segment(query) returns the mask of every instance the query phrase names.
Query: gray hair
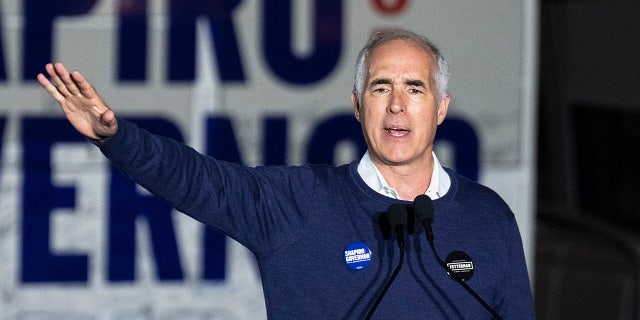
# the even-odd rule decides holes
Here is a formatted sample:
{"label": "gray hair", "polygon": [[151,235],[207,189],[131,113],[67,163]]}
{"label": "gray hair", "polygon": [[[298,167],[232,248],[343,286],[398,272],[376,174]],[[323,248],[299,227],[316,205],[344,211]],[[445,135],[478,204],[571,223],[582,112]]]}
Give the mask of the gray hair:
{"label": "gray hair", "polygon": [[433,56],[437,62],[437,69],[432,74],[432,80],[437,89],[437,102],[441,102],[446,95],[449,77],[449,71],[448,64],[441,54],[439,49],[430,41],[426,38],[410,31],[398,29],[390,29],[377,32],[371,36],[366,44],[360,52],[357,59],[354,82],[354,88],[359,103],[362,103],[362,95],[364,90],[365,82],[368,73],[369,63],[368,59],[372,51],[379,46],[393,40],[404,40],[418,45],[423,48]]}

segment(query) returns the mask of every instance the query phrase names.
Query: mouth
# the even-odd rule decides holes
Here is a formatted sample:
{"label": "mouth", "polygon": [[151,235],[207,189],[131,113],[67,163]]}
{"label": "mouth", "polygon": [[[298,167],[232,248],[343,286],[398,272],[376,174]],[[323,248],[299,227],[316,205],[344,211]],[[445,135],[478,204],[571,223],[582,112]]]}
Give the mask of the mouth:
{"label": "mouth", "polygon": [[402,137],[408,135],[411,131],[407,129],[399,127],[390,127],[383,129],[390,135],[394,137]]}

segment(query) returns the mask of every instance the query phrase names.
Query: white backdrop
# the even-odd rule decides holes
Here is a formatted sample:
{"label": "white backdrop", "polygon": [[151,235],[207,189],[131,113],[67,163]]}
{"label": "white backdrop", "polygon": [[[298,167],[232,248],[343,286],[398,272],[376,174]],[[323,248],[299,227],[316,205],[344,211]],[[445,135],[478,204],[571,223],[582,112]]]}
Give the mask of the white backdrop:
{"label": "white backdrop", "polygon": [[[478,157],[476,161],[478,180],[500,193],[517,215],[532,274],[534,188],[535,60],[537,8],[536,0],[422,1],[398,0],[331,1],[339,6],[340,39],[336,39],[340,49],[334,65],[324,64],[328,72],[305,84],[283,78],[267,60],[265,52],[277,44],[266,41],[265,12],[272,1],[241,1],[231,12],[244,77],[234,81],[222,79],[219,66],[228,62],[211,50],[213,41],[207,18],[201,17],[197,23],[196,79],[177,82],[169,79],[169,0],[148,0],[148,29],[145,79],[131,82],[119,79],[117,71],[121,62],[119,37],[118,12],[137,1],[86,0],[86,7],[74,16],[63,14],[53,20],[51,59],[62,61],[70,68],[77,69],[90,79],[113,109],[121,116],[164,119],[176,126],[186,142],[204,151],[207,144],[207,118],[230,119],[242,161],[248,165],[264,164],[264,149],[272,147],[263,141],[267,119],[277,118],[286,122],[284,158],[287,165],[306,162],[312,135],[320,133],[322,121],[351,113],[350,98],[355,57],[371,32],[384,27],[403,27],[425,35],[439,45],[452,70],[450,88],[452,99],[448,117],[469,126],[477,136]],[[29,201],[41,198],[27,187],[29,167],[24,158],[32,142],[23,119],[51,119],[63,116],[51,98],[24,71],[30,59],[24,44],[30,41],[24,31],[27,22],[38,17],[19,0],[5,0],[0,5],[4,75],[0,80],[0,117],[4,124],[0,178],[0,319],[176,319],[248,319],[265,318],[259,276],[249,252],[232,241],[226,241],[226,271],[222,279],[202,280],[202,227],[177,212],[172,215],[184,275],[173,281],[160,279],[149,238],[150,232],[143,218],[136,222],[135,274],[132,281],[113,281],[108,275],[108,219],[110,200],[109,184],[111,172],[96,148],[83,142],[59,142],[50,147],[50,188],[72,188],[73,206],[51,206],[47,225],[49,253],[60,256],[79,255],[87,258],[87,280],[66,281],[53,275],[40,281],[24,280],[28,270],[48,269],[48,265],[25,266],[25,253],[33,248],[26,244],[24,233],[34,232],[23,226]],[[314,45],[314,0],[297,0],[292,4],[291,17],[292,53],[302,61],[317,49]],[[465,140],[458,146],[444,141],[435,148],[442,162],[455,169],[456,147],[467,147]],[[337,144],[334,163],[344,163],[360,155],[351,143]],[[46,136],[52,127],[40,127],[35,134]],[[51,1],[64,6],[64,1]]]}

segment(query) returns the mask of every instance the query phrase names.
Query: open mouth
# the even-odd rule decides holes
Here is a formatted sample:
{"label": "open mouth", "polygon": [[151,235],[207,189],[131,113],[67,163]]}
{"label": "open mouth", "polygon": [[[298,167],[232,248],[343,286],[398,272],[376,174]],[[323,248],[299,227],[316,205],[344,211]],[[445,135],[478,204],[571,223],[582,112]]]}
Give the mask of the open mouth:
{"label": "open mouth", "polygon": [[410,130],[409,130],[402,128],[391,127],[389,128],[385,128],[389,135],[396,137],[401,137],[406,135],[410,133]]}

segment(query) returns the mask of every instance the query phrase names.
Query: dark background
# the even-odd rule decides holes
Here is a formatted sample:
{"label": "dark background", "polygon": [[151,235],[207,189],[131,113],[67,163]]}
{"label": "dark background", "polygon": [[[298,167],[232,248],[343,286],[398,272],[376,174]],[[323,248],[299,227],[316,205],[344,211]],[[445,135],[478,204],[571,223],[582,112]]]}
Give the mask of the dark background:
{"label": "dark background", "polygon": [[640,295],[640,155],[640,0],[586,0],[580,1],[540,0],[538,151],[536,267],[533,280],[538,319],[640,319],[639,305]]}

